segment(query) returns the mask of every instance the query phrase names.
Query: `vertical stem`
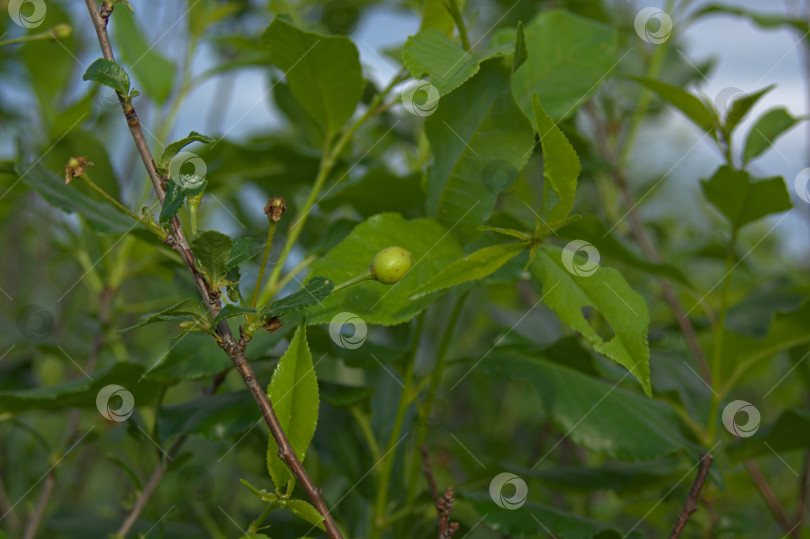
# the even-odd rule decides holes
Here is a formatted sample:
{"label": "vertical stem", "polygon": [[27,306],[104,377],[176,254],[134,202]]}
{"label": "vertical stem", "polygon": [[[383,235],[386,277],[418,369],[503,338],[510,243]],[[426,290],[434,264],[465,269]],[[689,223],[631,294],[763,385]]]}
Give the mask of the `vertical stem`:
{"label": "vertical stem", "polygon": [[446,6],[454,21],[459,32],[459,36],[464,50],[469,52],[471,49],[466,27],[460,7],[457,0],[447,0],[448,2]]}
{"label": "vertical stem", "polygon": [[722,355],[722,349],[724,341],[725,322],[727,314],[731,279],[733,270],[734,250],[737,238],[737,229],[735,228],[729,243],[726,261],[726,270],[723,280],[723,285],[721,293],[721,304],[718,319],[715,327],[714,346],[711,365],[712,377],[712,386],[713,392],[711,401],[708,432],[708,438],[712,444],[715,440],[717,428],[717,417],[721,396],[719,392],[721,383],[720,374]]}
{"label": "vertical stem", "polygon": [[268,217],[268,231],[265,246],[259,271],[251,302],[251,308],[256,306],[266,266],[271,248],[276,227],[276,222],[272,219]]}
{"label": "vertical stem", "polygon": [[394,449],[399,440],[402,427],[407,410],[412,400],[413,386],[412,388],[414,366],[424,325],[425,315],[424,310],[419,316],[411,349],[406,364],[402,390],[393,426],[381,464],[377,493],[374,506],[370,538],[375,539],[381,538],[385,522],[385,509],[387,504],[388,486],[396,453]]}

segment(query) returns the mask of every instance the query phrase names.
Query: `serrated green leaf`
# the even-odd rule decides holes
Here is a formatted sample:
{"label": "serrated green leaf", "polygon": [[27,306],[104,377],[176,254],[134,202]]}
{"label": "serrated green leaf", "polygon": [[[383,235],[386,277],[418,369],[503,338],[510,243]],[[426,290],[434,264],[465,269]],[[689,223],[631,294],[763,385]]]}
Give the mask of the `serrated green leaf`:
{"label": "serrated green leaf", "polygon": [[294,293],[274,302],[270,307],[261,309],[262,314],[266,317],[279,317],[299,311],[322,303],[331,293],[334,287],[334,282],[323,277],[312,277],[303,287]]}
{"label": "serrated green leaf", "polygon": [[159,53],[154,44],[147,40],[139,28],[134,14],[128,8],[116,11],[115,16],[111,17],[115,31],[113,36],[124,60],[130,67],[139,84],[148,97],[154,100],[159,104],[165,103],[171,93],[175,71],[175,66],[171,61]]}
{"label": "serrated green leaf", "polygon": [[430,82],[439,92],[439,96],[444,96],[457,88],[476,74],[479,70],[481,62],[496,56],[507,56],[513,53],[513,44],[506,44],[497,46],[482,52],[468,52],[455,43],[445,34],[434,28],[428,28],[408,38],[402,49],[402,55],[403,63],[413,78],[420,79],[426,76],[430,76]]}
{"label": "serrated green leaf", "polygon": [[728,220],[734,228],[738,229],[769,214],[783,212],[793,207],[784,180],[780,177],[763,178],[755,181],[747,171],[737,170],[728,165],[721,165],[709,179],[701,180],[701,186],[706,197]]}
{"label": "serrated green leaf", "polygon": [[728,133],[732,133],[734,130],[745,117],[758,100],[776,86],[771,85],[763,89],[749,94],[745,94],[732,102],[730,107],[727,107],[727,111],[724,127]]}
{"label": "serrated green leaf", "polygon": [[763,153],[773,145],[776,140],[803,119],[794,117],[783,107],[778,107],[768,111],[759,118],[751,128],[746,137],[743,153],[743,163],[746,164]]}
{"label": "serrated green leaf", "polygon": [[285,507],[301,518],[322,530],[326,530],[323,523],[324,519],[314,506],[303,500],[297,499],[286,501]]}
{"label": "serrated green leaf", "polygon": [[581,164],[574,148],[562,132],[546,113],[537,94],[532,94],[532,107],[544,157],[544,177],[546,181],[544,185],[543,210],[544,220],[548,223],[561,223],[570,213],[573,208],[574,203],[578,177],[581,171]]}
{"label": "serrated green leaf", "polygon": [[[319,398],[317,380],[306,336],[306,322],[301,320],[289,347],[280,360],[274,371],[267,392],[281,427],[286,434],[291,447],[300,461],[304,461],[307,449],[314,435],[318,419]],[[278,455],[278,447],[271,434],[268,441],[267,464],[269,473],[277,489],[284,489],[291,476],[286,465]]]}
{"label": "serrated green leaf", "polygon": [[181,320],[207,320],[207,314],[200,305],[198,301],[192,298],[186,298],[160,311],[142,316],[138,324],[119,330],[119,333],[130,331],[153,323],[166,321]]}
{"label": "serrated green leaf", "polygon": [[476,251],[467,256],[452,263],[446,267],[418,289],[409,299],[416,299],[430,294],[436,291],[452,287],[470,281],[483,279],[496,271],[526,248],[523,243],[504,243],[483,248]]}
{"label": "serrated green leaf", "polygon": [[222,393],[200,397],[178,404],[162,406],[157,416],[157,436],[165,444],[171,440],[184,435],[198,435],[210,440],[219,440],[233,438],[253,427],[261,418],[261,414],[249,391],[242,390],[234,392]]}
{"label": "serrated green leaf", "polygon": [[357,49],[351,40],[342,36],[327,36],[303,31],[277,16],[262,36],[262,43],[268,47],[271,62],[285,72],[285,77],[294,96],[329,137],[338,132],[352,115],[361,98],[365,82],[363,77]]}
{"label": "serrated green leaf", "polygon": [[527,118],[534,124],[535,120],[532,108],[532,94],[537,93],[547,113],[556,122],[570,115],[591,96],[608,77],[616,63],[617,31],[608,25],[564,11],[552,10],[543,10],[526,25],[524,31],[528,58],[512,75],[512,93],[516,102]]}
{"label": "serrated green leaf", "polygon": [[488,376],[528,381],[542,399],[545,409],[558,429],[575,443],[599,454],[628,461],[651,460],[685,449],[696,449],[681,433],[681,429],[676,412],[666,403],[648,398],[620,387],[615,383],[608,383],[558,363],[543,359],[495,349],[480,366]]}
{"label": "serrated green leaf", "polygon": [[217,324],[223,320],[238,316],[254,314],[258,312],[258,310],[254,308],[244,307],[233,304],[226,304],[214,320],[213,325]]}
{"label": "serrated green leaf", "polygon": [[[542,287],[544,303],[565,323],[582,335],[597,351],[625,367],[639,381],[647,396],[651,395],[651,389],[647,335],[649,315],[646,303],[642,297],[630,287],[622,275],[612,268],[599,267],[580,276],[571,272],[578,270],[577,259],[571,260],[572,270],[567,269],[563,256],[564,250],[555,246],[545,245],[538,250],[536,259],[530,266],[531,273]],[[604,318],[615,334],[607,342],[594,330],[585,318],[581,310],[586,307],[595,308]]]}
{"label": "serrated green leaf", "polygon": [[678,87],[656,80],[637,77],[629,77],[656,93],[662,99],[680,111],[694,123],[704,131],[711,132],[715,129],[715,114],[699,98],[684,90]]}
{"label": "serrated green leaf", "polygon": [[266,241],[250,237],[236,239],[232,246],[229,258],[226,262],[226,267],[229,269],[233,268],[256,257],[263,251]]}
{"label": "serrated green leaf", "polygon": [[477,228],[489,217],[502,188],[497,178],[504,175],[513,180],[528,160],[533,143],[533,136],[529,124],[515,105],[509,90],[510,68],[497,61],[489,61],[482,64],[479,73],[464,85],[442,99],[435,113],[426,118],[425,130],[435,159],[427,174],[427,212],[465,241],[469,241],[479,234]]}
{"label": "serrated green leaf", "polygon": [[217,231],[203,231],[192,242],[191,246],[200,270],[206,277],[213,290],[222,285],[222,281],[227,272],[227,261],[230,257],[231,248],[233,243],[230,237]]}
{"label": "serrated green leaf", "polygon": [[82,79],[88,81],[94,81],[114,89],[121,94],[125,96],[129,94],[130,84],[129,76],[123,68],[116,63],[103,58],[99,58],[92,63],[87,69],[83,75]]}
{"label": "serrated green leaf", "polygon": [[124,215],[111,205],[97,201],[80,192],[75,185],[66,185],[64,179],[59,177],[45,168],[41,162],[31,165],[24,165],[15,167],[16,176],[39,193],[48,203],[67,212],[81,214],[99,233],[112,234],[119,234],[127,232],[141,226],[129,217]]}
{"label": "serrated green leaf", "polygon": [[168,163],[186,146],[194,142],[200,142],[208,144],[215,142],[217,140],[202,134],[195,131],[191,131],[188,136],[168,144],[162,154],[158,164],[164,169],[168,169]]}
{"label": "serrated green leaf", "polygon": [[395,325],[408,321],[432,302],[432,298],[423,298],[413,301],[408,299],[418,287],[425,283],[444,267],[463,255],[458,240],[436,221],[429,219],[419,219],[408,221],[398,214],[387,213],[374,216],[359,225],[344,239],[323,257],[313,262],[310,270],[313,275],[322,275],[336,283],[342,283],[366,271],[374,255],[382,249],[394,245],[400,246],[413,253],[414,264],[407,274],[397,283],[388,285],[373,281],[364,282],[341,291],[328,297],[321,305],[313,308],[307,313],[308,323],[317,324],[329,323],[339,313],[350,312],[360,317],[368,324]]}
{"label": "serrated green leaf", "polygon": [[170,181],[166,184],[166,195],[159,215],[159,219],[162,224],[168,223],[180,209],[187,198],[199,195],[207,188],[207,180],[203,179],[201,183],[191,182],[189,183]]}

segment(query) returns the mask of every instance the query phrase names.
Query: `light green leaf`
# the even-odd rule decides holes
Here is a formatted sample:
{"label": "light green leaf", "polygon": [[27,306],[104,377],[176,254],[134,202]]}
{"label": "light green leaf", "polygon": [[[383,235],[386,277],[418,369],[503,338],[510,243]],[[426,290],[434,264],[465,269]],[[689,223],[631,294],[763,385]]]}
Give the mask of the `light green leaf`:
{"label": "light green leaf", "polygon": [[266,241],[250,237],[236,239],[232,246],[230,255],[226,263],[226,268],[231,269],[258,256],[263,251]]}
{"label": "light green leaf", "polygon": [[293,94],[311,116],[323,129],[326,134],[330,136],[338,132],[353,113],[362,95],[364,84],[358,51],[350,39],[342,36],[327,36],[306,32],[277,17],[270,25],[262,36],[262,43],[269,47],[270,61],[283,71]]}
{"label": "light green leaf", "polygon": [[789,130],[801,120],[804,118],[793,117],[784,107],[778,107],[768,111],[759,118],[751,128],[746,138],[743,153],[743,163],[746,164],[770,148],[778,138]]}
{"label": "light green leaf", "polygon": [[[22,165],[14,168],[17,176],[34,189],[50,204],[67,212],[80,214],[99,232],[103,233],[118,234],[124,233],[141,226],[109,204],[99,202],[80,192],[77,185],[66,185],[64,180],[45,168],[41,162],[31,165]],[[74,179],[77,184],[82,180]]]}
{"label": "light green leaf", "polygon": [[430,82],[439,92],[439,96],[444,96],[458,87],[478,72],[482,61],[497,56],[507,56],[512,54],[514,48],[512,44],[500,45],[482,52],[468,52],[455,43],[447,35],[436,29],[430,28],[421,31],[417,34],[409,37],[402,48],[402,56],[403,62],[413,78],[420,79],[426,76],[430,76]]}
{"label": "light green leaf", "polygon": [[158,166],[164,170],[168,170],[168,166],[171,160],[186,146],[194,142],[200,142],[208,144],[215,142],[217,140],[192,130],[188,136],[169,144],[164,150],[158,163]]}
{"label": "light green leaf", "polygon": [[[268,394],[280,424],[294,452],[300,461],[304,461],[307,449],[314,435],[317,423],[319,402],[317,379],[306,337],[306,322],[301,320],[289,347],[280,360],[274,371],[268,389]],[[286,465],[278,455],[278,447],[272,435],[269,438],[267,457],[268,470],[277,489],[283,489],[291,477]]]}
{"label": "light green leaf", "polygon": [[294,499],[286,502],[284,506],[298,516],[313,525],[316,526],[322,530],[326,530],[323,522],[324,518],[317,510],[317,509],[307,502],[299,499]]}
{"label": "light green leaf", "polygon": [[[500,507],[494,503],[489,492],[467,493],[462,492],[462,498],[470,503],[477,513],[481,515],[484,525],[500,534],[504,534],[510,537],[540,537],[548,530],[556,537],[568,539],[591,539],[595,537],[602,539],[612,539],[621,537],[621,534],[606,524],[552,507],[529,501],[522,504],[520,510]],[[506,489],[515,487],[505,487],[503,496],[510,496]]]}
{"label": "light green leaf", "polygon": [[574,148],[562,132],[546,113],[537,95],[532,94],[532,106],[544,157],[544,177],[546,181],[544,186],[543,211],[544,219],[551,226],[555,223],[561,223],[570,213],[573,208],[578,178],[581,171],[581,164]]}
{"label": "light green leaf", "polygon": [[577,444],[602,455],[629,461],[650,460],[674,453],[685,448],[691,450],[695,447],[683,436],[677,415],[671,407],[663,402],[647,398],[611,383],[606,382],[552,361],[497,349],[480,365],[486,375],[528,381],[542,399],[545,409],[558,429]]}
{"label": "light green leaf", "polygon": [[699,127],[706,132],[712,132],[715,127],[715,114],[699,98],[684,90],[678,87],[656,80],[637,77],[629,77],[656,93],[659,97],[682,112],[688,118]]}
{"label": "light green leaf", "polygon": [[374,216],[359,225],[344,239],[323,257],[312,263],[311,274],[322,275],[336,283],[341,283],[366,271],[374,255],[383,248],[396,245],[412,251],[414,264],[410,270],[398,283],[388,285],[373,281],[363,282],[332,295],[319,306],[312,308],[307,316],[310,324],[329,323],[335,315],[346,312],[354,313],[368,324],[393,325],[406,322],[423,310],[434,299],[425,297],[414,301],[408,299],[416,290],[443,268],[463,255],[458,240],[436,221],[429,219],[419,219],[408,221],[398,214],[387,213]]}
{"label": "light green leaf", "polygon": [[[591,268],[580,264],[580,260],[569,256],[564,259],[564,253],[571,254],[555,246],[545,245],[537,251],[537,257],[530,267],[530,272],[543,288],[543,301],[565,323],[582,335],[597,351],[625,367],[641,384],[646,394],[651,396],[651,389],[647,335],[649,315],[646,303],[642,297],[630,287],[622,275],[612,268],[598,267]],[[581,310],[587,306],[599,311],[615,334],[606,342],[589,323]]]}
{"label": "light green leaf", "polygon": [[467,241],[480,234],[477,229],[490,215],[500,192],[506,186],[494,180],[505,176],[513,180],[528,160],[533,142],[533,138],[530,126],[516,106],[509,92],[509,68],[498,61],[492,60],[482,64],[479,73],[464,85],[441,100],[436,112],[427,118],[424,126],[434,156],[434,162],[428,171],[427,188],[427,213],[452,230],[454,234]]}
{"label": "light green leaf", "polygon": [[570,115],[590,98],[604,80],[608,79],[616,63],[617,31],[608,25],[564,11],[543,10],[526,25],[524,33],[528,58],[515,72],[512,78],[512,92],[519,107],[531,122],[535,121],[532,109],[532,94],[537,93],[547,113],[556,122]]}
{"label": "light green leaf", "polygon": [[115,30],[114,35],[118,47],[124,60],[128,64],[143,90],[149,98],[153,99],[159,104],[164,104],[171,92],[175,70],[174,64],[158,52],[154,44],[147,40],[138,27],[134,14],[127,9],[119,9],[112,18]]}
{"label": "light green leaf", "polygon": [[[434,28],[439,30],[448,37],[452,37],[456,28],[454,20],[447,8],[445,4],[446,0],[424,0],[424,4],[420,31],[429,28]],[[458,0],[459,9],[463,9],[465,2],[464,0]]]}
{"label": "light green leaf", "polygon": [[738,229],[769,214],[783,212],[793,207],[784,180],[780,177],[765,178],[756,181],[745,171],[735,169],[727,165],[723,165],[718,168],[710,179],[701,180],[701,186],[706,197],[728,220],[734,228]]}
{"label": "light green leaf", "polygon": [[114,89],[121,94],[125,96],[129,94],[130,84],[129,76],[121,66],[114,62],[101,58],[99,58],[90,65],[85,72],[82,78],[83,80],[94,81]]}
{"label": "light green leaf", "polygon": [[311,278],[301,289],[281,299],[276,301],[268,308],[262,308],[261,311],[264,317],[279,317],[293,313],[322,303],[331,293],[334,287],[334,282],[323,277],[316,277]]}
{"label": "light green leaf", "polygon": [[227,272],[227,262],[230,257],[231,248],[233,243],[230,237],[217,231],[203,231],[192,242],[191,246],[200,270],[206,277],[213,290],[222,286],[222,281]]}
{"label": "light green leaf", "polygon": [[525,245],[521,243],[503,243],[480,249],[465,257],[450,264],[417,290],[409,299],[415,299],[425,296],[433,292],[452,287],[470,281],[483,279],[493,273],[525,249]]}
{"label": "light green leaf", "polygon": [[513,72],[517,70],[528,58],[528,52],[526,43],[524,27],[521,21],[519,21],[517,27],[516,33],[515,48],[513,64]]}
{"label": "light green leaf", "polygon": [[732,102],[730,107],[727,107],[727,110],[724,127],[727,133],[732,133],[759,99],[775,87],[775,85],[771,85],[763,89],[749,94],[745,94]]}
{"label": "light green leaf", "polygon": [[161,406],[157,419],[157,436],[164,444],[177,437],[190,434],[202,436],[209,440],[219,440],[233,438],[253,427],[261,418],[261,414],[249,391],[242,390],[234,392],[220,393],[201,397],[179,404]]}
{"label": "light green leaf", "polygon": [[153,313],[141,316],[139,324],[119,330],[119,334],[125,332],[158,322],[180,320],[207,320],[207,314],[200,305],[198,301],[192,298],[186,298],[160,311]]}

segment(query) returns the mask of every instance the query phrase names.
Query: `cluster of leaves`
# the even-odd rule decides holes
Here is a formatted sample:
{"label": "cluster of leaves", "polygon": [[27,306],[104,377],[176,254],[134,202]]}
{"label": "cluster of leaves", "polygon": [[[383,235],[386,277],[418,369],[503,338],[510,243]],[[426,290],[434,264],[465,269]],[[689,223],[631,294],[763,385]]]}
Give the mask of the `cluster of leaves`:
{"label": "cluster of leaves", "polygon": [[[247,2],[192,1],[183,7],[181,41],[186,47],[180,69],[149,38],[143,21],[120,4],[109,18],[119,62],[101,59],[89,40],[33,41],[2,57],[0,66],[37,101],[37,130],[20,130],[14,158],[0,164],[0,174],[10,187],[0,198],[3,231],[11,239],[2,266],[15,304],[42,304],[47,324],[39,326],[27,310],[3,312],[3,322],[20,330],[0,341],[11,353],[0,365],[0,488],[23,501],[47,462],[63,462],[56,492],[87,482],[87,490],[52,500],[39,529],[59,538],[115,532],[157,465],[181,488],[159,487],[133,529],[160,529],[165,536],[303,537],[324,525],[287,467],[241,380],[229,375],[213,394],[198,394],[232,365],[215,341],[217,324],[229,324],[241,338],[293,450],[321,488],[346,538],[435,536],[438,521],[417,450],[423,443],[434,457],[436,477],[458,493],[452,517],[469,537],[604,537],[667,534],[685,498],[701,448],[717,455],[704,495],[711,509],[695,515],[690,525],[711,535],[774,534],[778,528],[740,464],[757,458],[780,480],[806,461],[808,414],[801,404],[810,382],[807,273],[770,263],[780,247],[766,218],[793,208],[783,177],[755,177],[751,165],[801,119],[779,106],[755,118],[738,153],[735,135],[769,87],[734,98],[723,110],[687,88],[705,74],[688,61],[675,38],[653,49],[627,29],[635,14],[623,6],[609,12],[601,2],[491,3],[492,20],[479,20],[455,0],[418,2],[419,29],[385,58],[402,66],[386,87],[377,86],[333,4],[270,2],[276,14],[263,31],[255,26],[269,14]],[[650,178],[627,178],[622,148],[642,120],[672,109],[684,115],[719,149],[721,161],[684,204],[701,206],[700,217],[686,223],[677,207],[638,219],[628,194]],[[176,117],[196,86],[230,84],[242,69],[266,72],[279,123],[246,139],[228,138],[233,126],[212,122],[173,142]],[[136,106],[166,188],[161,206],[145,185],[124,125]],[[756,436],[738,441],[720,427],[720,408],[732,395],[757,402],[767,422]],[[354,284],[379,250],[398,245],[413,253],[413,268],[394,286],[366,280]],[[98,430],[97,394],[112,383],[127,388],[137,406],[125,425]],[[174,223],[188,233],[197,271],[220,303],[213,317],[178,255],[164,244]],[[518,509],[506,508],[491,495],[490,480],[506,469],[529,483],[528,500]],[[286,197],[291,213],[277,223],[263,215],[255,193]],[[59,172],[71,156],[87,157],[87,180],[65,185]],[[49,2],[47,23],[86,27],[86,13],[70,13]],[[733,12],[759,24],[805,30],[806,23]],[[215,67],[197,74],[193,60],[201,48],[219,56]],[[661,256],[645,252],[638,226],[652,230]],[[346,5],[349,20],[375,12],[369,1]],[[415,80],[430,85],[432,102],[407,89]],[[672,304],[684,305],[694,336],[686,334]],[[19,127],[27,118],[3,106],[3,121]],[[776,496],[796,497],[796,482],[780,481]],[[725,8],[710,6],[692,16],[706,17]],[[122,213],[112,199],[143,211]],[[64,417],[82,410],[66,433]],[[108,456],[85,473],[82,463]],[[90,59],[80,71],[73,58]],[[198,488],[187,488],[189,469]]]}

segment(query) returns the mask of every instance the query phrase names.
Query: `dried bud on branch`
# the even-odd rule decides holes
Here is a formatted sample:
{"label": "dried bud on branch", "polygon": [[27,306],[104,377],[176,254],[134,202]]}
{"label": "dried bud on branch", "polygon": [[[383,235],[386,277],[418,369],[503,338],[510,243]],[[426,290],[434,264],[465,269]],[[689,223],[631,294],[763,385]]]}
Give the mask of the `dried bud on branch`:
{"label": "dried bud on branch", "polygon": [[269,199],[264,209],[264,213],[276,224],[287,210],[286,200],[282,197],[274,197]]}

